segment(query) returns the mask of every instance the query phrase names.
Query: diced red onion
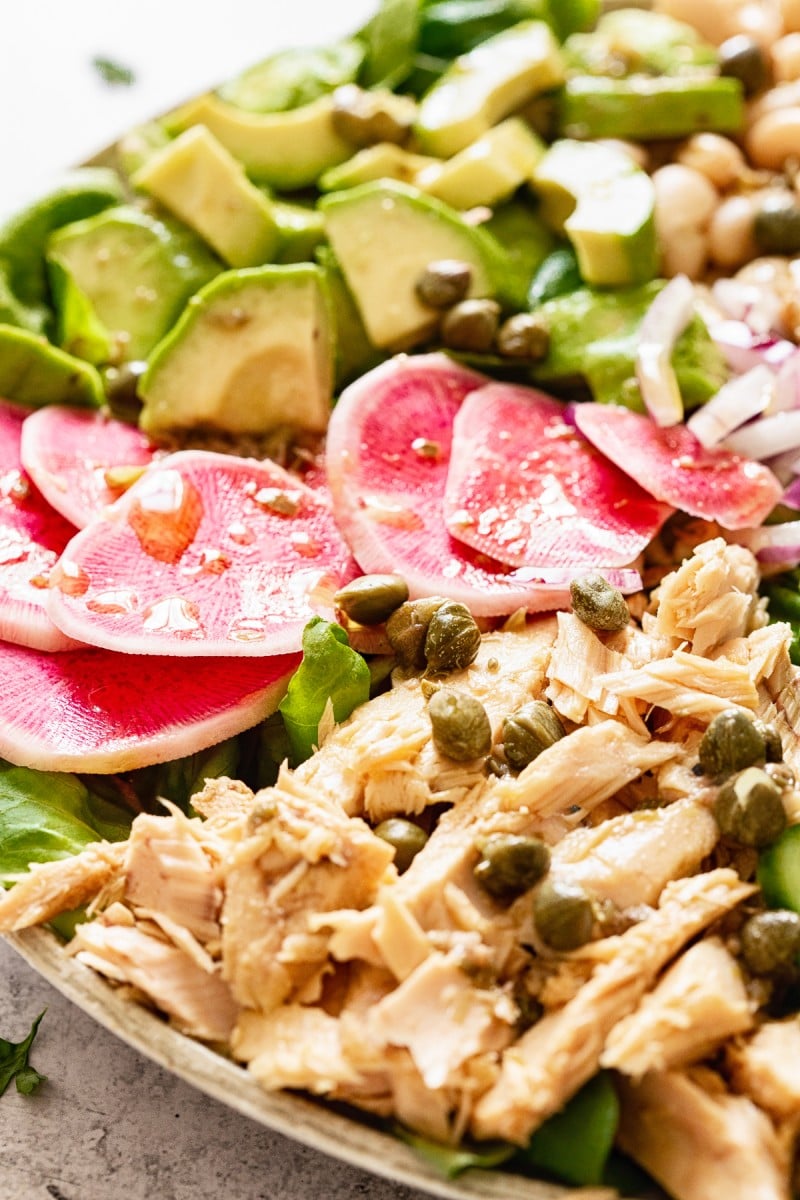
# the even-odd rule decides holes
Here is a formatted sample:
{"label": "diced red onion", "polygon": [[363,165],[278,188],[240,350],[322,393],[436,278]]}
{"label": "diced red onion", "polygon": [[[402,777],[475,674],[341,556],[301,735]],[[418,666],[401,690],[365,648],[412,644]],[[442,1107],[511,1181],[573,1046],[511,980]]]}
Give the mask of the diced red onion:
{"label": "diced red onion", "polygon": [[[520,567],[510,572],[510,577],[522,582],[539,583],[546,587],[561,589],[568,587],[572,580],[587,573],[587,567],[583,565],[570,568],[552,568]],[[597,569],[611,586],[626,594],[633,593],[642,589],[642,580],[639,571],[633,568],[613,568],[605,569],[601,567]]]}
{"label": "diced red onion", "polygon": [[789,449],[800,447],[800,409],[790,412],[784,412],[756,419],[727,437],[723,444],[726,449],[743,456],[758,460],[766,459]]}
{"label": "diced red onion", "polygon": [[788,485],[796,475],[800,474],[800,457],[795,446],[773,457],[766,459],[765,463],[784,486]]}
{"label": "diced red onion", "polygon": [[754,333],[744,321],[731,319],[717,322],[708,321],[708,329],[712,338],[722,352],[728,366],[736,373],[741,373],[761,364],[777,369],[797,352],[797,347],[791,342],[772,334]]}
{"label": "diced red onion", "polygon": [[675,344],[693,316],[695,299],[694,286],[686,275],[676,275],[657,295],[646,312],[640,327],[635,362],[635,370],[646,408],[657,425],[666,427],[678,424],[683,418],[683,402],[671,360]]}
{"label": "diced red onion", "polygon": [[773,288],[735,279],[720,279],[712,285],[712,294],[714,299],[724,312],[735,319],[746,322],[752,331],[765,334],[777,328],[780,322],[783,303]]}
{"label": "diced red onion", "polygon": [[787,411],[800,407],[800,350],[792,346],[792,351],[781,364],[777,372],[774,397],[769,407],[769,412]]}
{"label": "diced red onion", "polygon": [[791,566],[800,565],[800,521],[770,525],[765,525],[757,528],[737,531],[735,535],[729,535],[730,539],[749,548],[761,563]]}
{"label": "diced red onion", "polygon": [[776,381],[775,375],[767,366],[760,365],[728,382],[706,403],[689,418],[687,425],[706,449],[714,448],[729,434],[765,411],[773,398]]}
{"label": "diced red onion", "polygon": [[782,503],[792,508],[800,509],[800,478],[795,477],[786,489],[782,498]]}

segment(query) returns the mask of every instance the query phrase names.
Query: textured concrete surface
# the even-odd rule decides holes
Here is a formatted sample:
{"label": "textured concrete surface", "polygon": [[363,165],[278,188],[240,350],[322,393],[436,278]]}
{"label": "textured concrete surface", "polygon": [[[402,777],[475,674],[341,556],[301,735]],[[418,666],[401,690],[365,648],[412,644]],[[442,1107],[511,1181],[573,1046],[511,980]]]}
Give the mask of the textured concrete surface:
{"label": "textured concrete surface", "polygon": [[37,975],[0,938],[0,1038],[22,1041],[36,1015],[47,1008],[30,1058],[34,1067],[49,1078],[30,1098],[19,1095],[12,1084],[0,1100],[0,1200],[318,1200],[424,1200],[423,1193],[379,1179],[295,1143],[226,1108],[155,1065],[96,1024]]}

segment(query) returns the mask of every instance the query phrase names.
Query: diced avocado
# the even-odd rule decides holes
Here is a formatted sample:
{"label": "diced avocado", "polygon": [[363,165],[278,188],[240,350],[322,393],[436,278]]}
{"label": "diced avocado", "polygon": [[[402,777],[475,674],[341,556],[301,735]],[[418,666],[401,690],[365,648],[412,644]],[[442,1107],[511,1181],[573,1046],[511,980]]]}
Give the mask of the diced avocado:
{"label": "diced avocado", "polygon": [[281,428],[322,432],[327,424],[331,402],[333,349],[328,297],[321,268],[313,264],[271,265],[226,272],[214,279],[191,299],[177,323],[156,348],[138,388],[144,404],[139,423],[144,431],[154,437],[194,427],[234,436],[264,435]]}
{"label": "diced avocado", "polygon": [[[598,402],[623,404],[638,411],[645,411],[635,372],[635,359],[641,322],[655,297],[664,286],[664,280],[654,280],[641,286],[604,292],[584,287],[545,302],[535,310],[550,330],[550,343],[548,356],[531,370],[534,381],[548,385],[568,384],[583,378]],[[677,342],[672,359],[685,407],[690,409],[708,400],[727,380],[728,372],[721,354],[700,317],[695,316]]]}
{"label": "diced avocado", "polygon": [[204,125],[244,167],[254,181],[282,190],[298,189],[314,184],[322,172],[350,157],[354,147],[337,133],[333,121],[333,102],[331,96],[324,96],[311,103],[287,112],[266,114],[248,113],[224,102],[212,94],[205,94],[165,117],[165,127],[171,133],[178,133],[197,125]]}
{"label": "diced avocado", "polygon": [[569,72],[595,74],[627,75],[639,73],[654,75],[679,75],[715,72],[719,56],[716,48],[702,40],[694,28],[665,14],[630,8],[626,8],[603,15],[593,33],[576,34],[568,39],[564,47]]}
{"label": "diced avocado", "polygon": [[494,296],[501,267],[499,249],[493,239],[478,227],[468,225],[455,210],[409,186],[389,181],[368,184],[321,198],[320,206],[325,216],[328,238],[361,314],[371,342],[379,348],[408,348],[429,335],[437,325],[438,313],[419,302],[415,287],[423,271],[433,260],[456,259],[469,263],[473,272],[470,296]]}
{"label": "diced avocado", "polygon": [[49,343],[44,337],[13,326],[0,324],[0,395],[11,401],[27,407],[37,407],[49,404],[64,404],[79,407],[98,407],[105,401],[101,376],[93,366],[68,354]]}
{"label": "diced avocado", "polygon": [[532,278],[542,262],[551,251],[555,240],[552,233],[544,223],[534,206],[532,198],[518,198],[498,207],[483,227],[496,239],[507,258],[507,264],[504,274],[504,291],[507,295],[510,308],[525,311]]}
{"label": "diced avocado", "polygon": [[415,128],[416,138],[423,152],[443,157],[450,157],[481,137],[494,125],[539,93],[558,86],[563,81],[564,71],[560,49],[552,31],[544,21],[525,21],[490,38],[466,54],[459,57],[422,99]]}
{"label": "diced avocado", "polygon": [[355,80],[364,59],[365,52],[363,44],[352,37],[327,47],[284,50],[249,68],[219,88],[218,94],[222,100],[243,110],[256,113],[271,113],[289,111],[310,103],[340,86]]}
{"label": "diced avocado", "polygon": [[563,139],[553,144],[534,169],[533,184],[542,201],[542,216],[557,232],[566,234],[576,251],[582,277],[587,283],[599,286],[617,286],[645,282],[658,274],[658,251],[654,219],[655,191],[649,175],[635,164],[628,154],[612,146]]}
{"label": "diced avocado", "polygon": [[466,209],[478,206],[493,206],[506,200],[525,182],[530,179],[537,164],[545,152],[545,145],[522,118],[511,117],[491,129],[475,142],[445,162],[436,162],[420,171],[414,179],[417,187],[458,209]]}
{"label": "diced avocado", "polygon": [[258,266],[271,260],[279,242],[278,228],[268,198],[248,179],[242,166],[205,126],[196,126],[189,129],[150,158],[132,179],[134,186],[143,189],[198,233],[230,267]]}
{"label": "diced avocado", "polygon": [[317,208],[281,200],[272,200],[271,204],[279,235],[278,246],[274,256],[276,263],[308,262],[313,261],[316,248],[325,239],[324,218]]}
{"label": "diced avocado", "polygon": [[334,316],[335,334],[335,388],[337,392],[353,380],[379,364],[386,356],[370,342],[357,306],[348,288],[343,273],[329,245],[318,247],[317,258],[325,272]]}
{"label": "diced avocado", "polygon": [[128,180],[146,164],[153,155],[166,146],[172,140],[163,125],[154,120],[134,127],[128,131],[117,141],[115,150],[120,169]]}
{"label": "diced avocado", "polygon": [[578,75],[567,80],[559,98],[558,124],[560,135],[577,138],[617,138],[644,141],[685,137],[697,132],[735,133],[742,129],[744,114],[742,86],[737,79],[719,77],[652,77],[640,75],[617,79]]}
{"label": "diced avocado", "polygon": [[117,206],[91,218],[67,225],[49,239],[47,257],[58,318],[57,338],[63,349],[93,362],[114,362],[144,360],[176,320],[189,297],[223,269],[221,263],[189,229],[170,219],[160,219],[131,206]]}
{"label": "diced avocado", "polygon": [[318,186],[322,192],[336,191],[375,181],[389,179],[414,184],[420,171],[438,163],[438,159],[413,153],[394,143],[381,142],[360,150],[345,162],[326,171],[319,179]]}
{"label": "diced avocado", "polygon": [[94,214],[123,200],[122,184],[115,172],[106,168],[81,168],[70,173],[54,189],[6,221],[0,228],[0,263],[7,288],[21,307],[20,313],[25,315],[24,327],[38,332],[43,331],[51,317],[44,257],[45,245],[51,233],[62,225]]}

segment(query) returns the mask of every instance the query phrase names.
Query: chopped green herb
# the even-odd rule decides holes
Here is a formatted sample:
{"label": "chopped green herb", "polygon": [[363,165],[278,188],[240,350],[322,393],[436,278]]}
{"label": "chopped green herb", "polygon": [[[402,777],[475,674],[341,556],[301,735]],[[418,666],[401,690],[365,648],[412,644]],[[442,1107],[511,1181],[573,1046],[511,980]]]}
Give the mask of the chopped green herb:
{"label": "chopped green herb", "polygon": [[135,74],[132,69],[110,59],[100,56],[95,56],[92,61],[92,65],[104,82],[111,86],[131,86],[135,81]]}
{"label": "chopped green herb", "polygon": [[21,1043],[14,1043],[0,1038],[0,1097],[4,1093],[11,1081],[15,1078],[17,1091],[24,1095],[30,1095],[48,1078],[38,1073],[28,1062],[29,1053],[45,1010],[43,1010],[35,1019],[26,1038]]}

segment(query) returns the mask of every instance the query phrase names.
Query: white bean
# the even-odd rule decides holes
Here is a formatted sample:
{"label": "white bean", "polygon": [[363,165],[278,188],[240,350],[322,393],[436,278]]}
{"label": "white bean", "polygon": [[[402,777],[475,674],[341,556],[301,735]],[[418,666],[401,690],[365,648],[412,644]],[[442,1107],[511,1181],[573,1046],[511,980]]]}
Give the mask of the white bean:
{"label": "white bean", "polygon": [[783,32],[783,19],[779,8],[775,5],[761,0],[739,6],[734,18],[734,34],[744,34],[760,44],[767,52]]}
{"label": "white bean", "polygon": [[658,234],[664,244],[676,233],[686,229],[700,230],[707,224],[719,201],[718,193],[706,176],[690,167],[674,162],[658,169],[652,176],[655,193],[655,217]]}
{"label": "white bean", "polygon": [[772,44],[783,32],[783,21],[780,8],[769,0],[675,0],[655,0],[654,9],[691,25],[708,41],[718,45],[730,37],[740,34],[746,34],[765,46]]}
{"label": "white bean", "polygon": [[772,48],[772,61],[774,77],[779,82],[794,81],[800,79],[800,32],[795,32],[786,35],[777,41]]}
{"label": "white bean", "polygon": [[755,166],[766,170],[781,171],[789,159],[800,159],[800,106],[776,109],[765,114],[750,128],[746,138],[746,147],[748,155]]}
{"label": "white bean", "polygon": [[779,0],[779,8],[783,19],[784,31],[787,33],[800,32],[800,0]]}
{"label": "white bean", "polygon": [[741,177],[745,169],[745,158],[738,146],[728,138],[712,133],[701,133],[691,137],[679,147],[676,157],[678,162],[701,173],[718,189],[725,190]]}
{"label": "white bean", "polygon": [[749,197],[742,195],[728,197],[722,202],[711,218],[708,233],[709,254],[712,260],[718,266],[735,269],[752,260],[758,254],[753,235],[754,217],[753,204]]}
{"label": "white bean", "polygon": [[698,280],[705,274],[708,257],[708,240],[705,232],[695,228],[686,228],[680,231],[680,235],[662,243],[662,270],[665,277],[670,278],[678,274],[686,274],[690,279]]}

